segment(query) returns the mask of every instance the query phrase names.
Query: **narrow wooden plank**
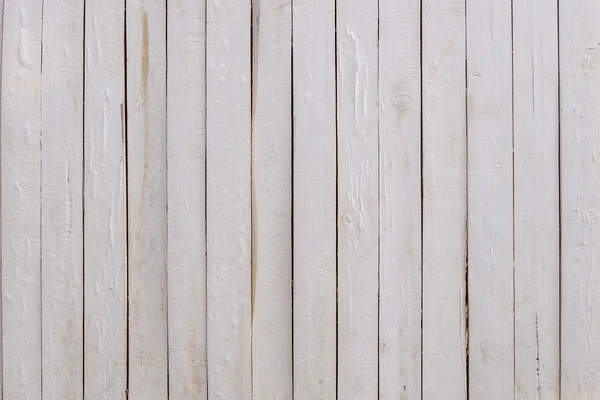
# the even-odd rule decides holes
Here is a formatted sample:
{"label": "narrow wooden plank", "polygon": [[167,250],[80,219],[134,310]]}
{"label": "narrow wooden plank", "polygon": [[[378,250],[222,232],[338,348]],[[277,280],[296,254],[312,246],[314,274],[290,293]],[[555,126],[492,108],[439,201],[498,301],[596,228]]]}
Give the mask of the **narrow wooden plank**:
{"label": "narrow wooden plank", "polygon": [[4,8],[2,71],[0,156],[1,160],[1,193],[2,309],[3,398],[10,399],[41,399],[41,356],[42,352],[41,309],[41,230],[40,222],[41,204],[41,62],[42,0],[24,0],[17,2],[6,2]]}
{"label": "narrow wooden plank", "polygon": [[291,172],[292,164],[291,105],[292,93],[291,80],[291,2],[284,0],[254,0],[252,7],[253,28],[252,71],[252,309],[252,382],[254,399],[275,400],[292,398],[292,258],[291,215],[292,199]]}
{"label": "narrow wooden plank", "polygon": [[314,2],[307,0],[293,1],[293,95],[294,131],[293,200],[294,330],[294,400],[333,399],[336,393],[336,111],[335,72],[335,1]]}
{"label": "narrow wooden plank", "polygon": [[[379,4],[379,183],[380,198],[379,217],[380,264],[379,269],[380,307],[379,316],[379,399],[420,398],[421,394],[421,141],[420,0],[397,1],[393,0],[381,0]],[[358,264],[354,273],[357,277],[356,284],[360,286],[362,279]]]}
{"label": "narrow wooden plank", "polygon": [[598,266],[597,255],[600,251],[600,220],[597,213],[600,208],[600,181],[598,171],[597,157],[600,150],[600,113],[600,77],[597,63],[600,39],[600,3],[590,0],[575,2],[559,2],[560,90],[561,220],[561,400],[594,399],[600,397],[600,381],[597,376],[600,365],[600,332],[595,328],[600,320],[600,276],[596,273]]}
{"label": "narrow wooden plank", "polygon": [[126,4],[127,82],[127,144],[128,241],[129,353],[129,380],[128,395],[130,400],[143,400],[164,399],[168,398],[167,375],[167,282],[166,147],[166,9],[164,0],[147,0],[143,2],[128,0]]}
{"label": "narrow wooden plank", "polygon": [[84,354],[84,397],[109,400],[125,398],[127,382],[127,282],[126,221],[125,132],[124,5],[122,0],[86,0],[85,5],[85,90],[84,207],[84,315],[85,319],[84,332],[85,343]]}
{"label": "narrow wooden plank", "polygon": [[514,193],[515,299],[515,399],[558,399],[560,366],[559,309],[559,216],[558,115],[558,50],[557,3],[538,0],[519,0],[513,2],[513,17],[514,135]]}
{"label": "narrow wooden plank", "polygon": [[207,9],[207,126],[207,181],[208,315],[208,342],[209,398],[238,399],[252,399],[251,340],[251,28],[251,1],[228,1],[209,2]]}
{"label": "narrow wooden plank", "polygon": [[205,1],[169,0],[167,6],[167,50],[168,68],[167,91],[168,233],[168,285],[169,397],[179,399],[198,399],[207,397],[206,330],[206,229],[205,206],[205,52]]}
{"label": "narrow wooden plank", "polygon": [[513,226],[512,100],[512,66],[511,1],[483,0],[467,2],[467,96],[468,142],[468,248],[469,338],[469,394],[470,398],[505,399],[514,398],[514,343]]}
{"label": "narrow wooden plank", "polygon": [[47,399],[83,399],[83,216],[82,212],[83,152],[83,3],[79,2],[74,5],[68,0],[45,0],[43,9],[42,64],[42,134],[41,138],[42,158],[41,220],[42,324],[42,398]]}
{"label": "narrow wooden plank", "polygon": [[467,399],[466,271],[467,241],[467,159],[465,73],[465,1],[439,0],[424,0],[423,5],[423,205],[423,399],[437,399],[442,398]]}
{"label": "narrow wooden plank", "polygon": [[336,4],[338,67],[337,73],[338,163],[338,392],[338,398],[376,398],[378,394],[378,238],[379,233],[378,214],[378,91],[377,77],[378,65],[378,15],[377,2],[366,0],[353,0]]}

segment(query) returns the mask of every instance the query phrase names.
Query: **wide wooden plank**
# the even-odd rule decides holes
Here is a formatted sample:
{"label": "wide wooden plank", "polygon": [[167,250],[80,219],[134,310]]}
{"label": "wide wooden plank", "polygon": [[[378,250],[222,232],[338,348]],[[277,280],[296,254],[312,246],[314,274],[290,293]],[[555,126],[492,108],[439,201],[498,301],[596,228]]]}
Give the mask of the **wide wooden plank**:
{"label": "wide wooden plank", "polygon": [[206,124],[205,115],[205,1],[169,1],[167,5],[167,47],[168,53],[167,108],[168,256],[169,398],[190,399],[207,398],[206,335],[206,256],[205,169]]}
{"label": "wide wooden plank", "polygon": [[513,17],[514,135],[514,191],[515,329],[515,399],[559,399],[560,353],[559,320],[559,200],[558,113],[558,54],[557,3],[551,3],[541,0],[521,0],[513,2]]}
{"label": "wide wooden plank", "polygon": [[2,308],[2,384],[3,397],[7,399],[41,399],[41,358],[42,350],[41,307],[41,154],[41,62],[42,0],[24,0],[17,2],[5,2],[2,55],[2,68],[0,157],[1,162],[1,208]]}
{"label": "wide wooden plank", "polygon": [[73,4],[64,0],[45,0],[43,9],[42,66],[42,134],[41,138],[42,158],[41,220],[42,320],[42,398],[47,399],[83,399],[83,216],[82,212],[83,152],[83,2]]}
{"label": "wide wooden plank", "polygon": [[251,1],[228,0],[220,2],[209,2],[207,9],[207,177],[207,197],[208,339],[209,398],[238,399],[252,399],[251,314],[251,74]]}
{"label": "wide wooden plank", "polygon": [[210,372],[209,397],[218,396],[225,398],[252,398],[251,341],[251,122],[250,106],[251,102],[251,82],[250,1],[237,2],[226,1],[208,4],[207,47],[207,169],[209,178],[207,184],[208,292],[208,367]]}
{"label": "wide wooden plank", "polygon": [[[380,304],[379,317],[379,399],[420,398],[421,392],[421,138],[420,1],[411,0],[399,2],[395,0],[381,0],[379,4],[379,183],[380,200],[379,213],[380,264],[379,269]],[[362,279],[358,264],[354,271],[359,286]]]}
{"label": "wide wooden plank", "polygon": [[122,0],[86,0],[85,5],[85,47],[84,174],[84,294],[85,316],[84,335],[84,397],[109,400],[125,398],[127,382],[127,276],[126,229],[125,118],[124,9]]}
{"label": "wide wooden plank", "polygon": [[336,107],[335,72],[335,1],[314,2],[307,0],[293,1],[293,88],[294,140],[293,204],[294,326],[294,400],[334,399],[336,391]]}
{"label": "wide wooden plank", "polygon": [[514,397],[514,348],[513,217],[512,102],[512,63],[511,2],[507,0],[467,1],[467,97],[468,143],[468,234],[469,368],[469,394],[470,398],[505,399]]}
{"label": "wide wooden plank", "polygon": [[423,205],[423,399],[437,399],[442,398],[467,399],[467,307],[466,303],[467,209],[467,167],[465,73],[465,1],[439,0],[424,0],[423,5]]}
{"label": "wide wooden plank", "polygon": [[379,234],[378,213],[378,63],[378,3],[367,0],[352,0],[337,4],[337,93],[338,145],[337,149],[338,169],[338,384],[338,398],[376,398],[378,394],[378,239]]}
{"label": "wide wooden plank", "polygon": [[145,400],[164,399],[168,398],[167,369],[167,247],[166,122],[166,9],[164,0],[147,0],[143,2],[128,0],[126,4],[127,86],[127,141],[128,245],[128,296],[129,300],[128,339],[129,346],[128,363],[129,382],[128,395],[130,400]]}
{"label": "wide wooden plank", "polygon": [[600,41],[600,3],[592,0],[584,0],[576,2],[559,2],[560,87],[561,225],[561,400],[594,399],[600,397],[600,381],[597,376],[600,365],[600,331],[595,328],[600,321],[600,277],[596,272],[599,265],[597,255],[600,251],[600,220],[597,213],[600,208],[600,178],[597,161],[600,145],[600,78],[597,61]]}
{"label": "wide wooden plank", "polygon": [[292,399],[292,239],[291,233],[292,191],[291,181],[292,172],[291,51],[291,2],[284,0],[255,0],[252,5],[253,30],[252,69],[252,309],[252,384],[254,397],[267,400]]}

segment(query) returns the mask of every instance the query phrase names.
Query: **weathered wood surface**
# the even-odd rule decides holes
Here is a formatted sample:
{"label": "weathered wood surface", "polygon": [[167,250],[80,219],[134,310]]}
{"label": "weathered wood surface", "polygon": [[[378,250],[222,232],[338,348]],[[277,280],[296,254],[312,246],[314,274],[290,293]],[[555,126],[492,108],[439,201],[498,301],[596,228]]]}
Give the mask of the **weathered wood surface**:
{"label": "weathered wood surface", "polygon": [[600,173],[596,160],[600,144],[600,63],[600,6],[593,0],[548,3],[542,0],[346,0],[253,0],[88,0],[76,4],[59,0],[0,0],[0,116],[1,398],[6,399],[346,399],[595,399],[600,397],[600,336],[595,328],[600,304],[600,281],[596,274],[599,245]]}
{"label": "weathered wood surface", "polygon": [[463,400],[468,399],[467,376],[467,319],[468,313],[466,293],[467,265],[467,141],[465,87],[465,59],[466,53],[465,32],[465,1],[449,1],[427,0],[423,2],[422,40],[423,150],[422,174],[423,178],[423,347],[423,399],[449,398]]}
{"label": "weathered wood surface", "polygon": [[251,49],[251,0],[231,0],[218,2],[209,2],[207,6],[207,70],[206,74],[207,114],[207,132],[212,132],[207,138],[207,229],[208,351],[207,355],[209,376],[208,389],[208,398],[237,399],[252,398],[251,249]]}
{"label": "weathered wood surface", "polygon": [[[378,74],[379,106],[378,110],[379,192],[379,372],[379,395],[381,399],[397,399],[399,395],[409,398],[419,397],[421,392],[421,311],[422,299],[421,242],[422,236],[421,203],[421,72],[420,1],[406,1],[384,0],[379,2],[380,15],[379,24]],[[357,285],[363,281],[358,274]]]}
{"label": "weathered wood surface", "polygon": [[293,315],[294,331],[293,365],[294,371],[294,400],[305,400],[334,398],[336,391],[336,170],[336,106],[335,59],[335,2],[330,0],[316,3],[309,0],[298,0],[293,2],[293,84],[294,151],[293,164],[293,219],[294,311]]}

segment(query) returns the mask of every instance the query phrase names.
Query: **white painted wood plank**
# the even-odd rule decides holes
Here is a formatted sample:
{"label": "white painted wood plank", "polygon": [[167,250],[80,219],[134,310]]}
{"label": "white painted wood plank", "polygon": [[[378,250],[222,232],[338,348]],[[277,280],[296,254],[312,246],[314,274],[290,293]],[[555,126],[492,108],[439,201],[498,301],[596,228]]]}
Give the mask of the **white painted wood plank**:
{"label": "white painted wood plank", "polygon": [[129,354],[129,383],[128,394],[130,400],[145,400],[164,399],[168,398],[167,375],[167,287],[166,142],[166,10],[164,0],[148,0],[144,2],[130,0],[126,2],[127,84],[127,136],[128,238]]}
{"label": "white painted wood plank", "polygon": [[41,138],[42,158],[41,222],[42,320],[42,398],[47,399],[83,399],[83,216],[82,212],[83,148],[83,3],[79,2],[74,5],[64,0],[45,0],[43,9],[42,66],[42,134]]}
{"label": "white painted wood plank", "polygon": [[377,3],[367,0],[353,0],[336,4],[338,61],[337,82],[338,158],[338,380],[338,398],[376,398],[378,394],[378,239],[379,232],[378,215],[378,68],[378,14]]}
{"label": "white painted wood plank", "polygon": [[84,209],[84,315],[85,319],[84,332],[84,397],[109,400],[125,398],[127,382],[127,263],[126,240],[125,114],[124,93],[125,88],[124,9],[122,0],[87,0],[85,4],[85,90]]}
{"label": "white painted wood plank", "polygon": [[600,3],[590,0],[575,2],[559,2],[560,87],[561,221],[561,377],[561,400],[594,399],[600,397],[600,381],[597,376],[600,365],[600,332],[595,327],[600,320],[600,277],[596,272],[598,268],[597,255],[600,251],[600,220],[597,213],[600,208],[600,176],[598,172],[597,156],[600,149],[600,78],[598,74],[598,53],[600,49]]}
{"label": "white painted wood plank", "polygon": [[208,271],[208,368],[210,372],[209,397],[229,399],[252,399],[251,310],[251,183],[251,116],[250,112],[251,88],[250,1],[224,1],[218,3],[212,2],[208,3],[207,48],[207,154],[208,184],[207,189]]}
{"label": "white painted wood plank", "polygon": [[294,317],[294,400],[333,399],[336,394],[336,111],[335,72],[335,1],[314,2],[306,0],[295,0],[293,4],[293,80],[294,118],[293,213]]}
{"label": "white painted wood plank", "polygon": [[10,399],[41,398],[41,346],[42,342],[41,323],[41,228],[40,223],[41,201],[41,58],[42,2],[38,0],[24,0],[17,2],[5,2],[4,13],[2,69],[1,132],[0,140],[1,166],[2,282],[2,318],[3,398]]}
{"label": "white painted wood plank", "polygon": [[558,123],[558,53],[557,4],[541,0],[519,0],[513,2],[514,146],[514,190],[515,302],[515,399],[558,399],[560,366],[559,309],[559,238]]}
{"label": "white painted wood plank", "polygon": [[207,9],[207,169],[208,174],[207,189],[208,324],[208,342],[209,398],[238,399],[252,399],[251,313],[251,104],[251,1],[228,1],[208,2]]}
{"label": "white painted wood plank", "polygon": [[[198,399],[207,397],[206,332],[206,230],[205,205],[205,1],[169,1],[167,5],[168,15],[167,49],[168,69],[167,92],[168,232],[168,289],[169,359],[169,397],[179,399]],[[160,40],[158,30],[156,39]]]}
{"label": "white painted wood plank", "polygon": [[467,90],[468,148],[468,266],[469,328],[469,394],[470,398],[505,399],[514,397],[514,347],[513,222],[512,105],[512,66],[511,1],[483,0],[467,2]]}
{"label": "white painted wood plank", "polygon": [[423,224],[423,399],[467,399],[466,275],[467,237],[467,165],[465,75],[465,1],[439,0],[424,0],[423,5]]}
{"label": "white painted wood plank", "polygon": [[[420,0],[399,1],[393,0],[381,0],[379,4],[379,186],[380,197],[379,218],[380,265],[379,270],[380,306],[379,315],[379,399],[420,398],[421,394],[421,112],[420,29]],[[355,270],[357,285],[363,280],[358,264]],[[351,179],[361,175],[350,175]],[[370,136],[368,140],[377,140]],[[365,133],[369,136],[370,128]]]}
{"label": "white painted wood plank", "polygon": [[252,300],[252,366],[253,396],[258,399],[273,400],[292,398],[292,239],[291,234],[292,176],[291,43],[291,2],[284,0],[254,0],[252,9],[253,27],[252,72]]}

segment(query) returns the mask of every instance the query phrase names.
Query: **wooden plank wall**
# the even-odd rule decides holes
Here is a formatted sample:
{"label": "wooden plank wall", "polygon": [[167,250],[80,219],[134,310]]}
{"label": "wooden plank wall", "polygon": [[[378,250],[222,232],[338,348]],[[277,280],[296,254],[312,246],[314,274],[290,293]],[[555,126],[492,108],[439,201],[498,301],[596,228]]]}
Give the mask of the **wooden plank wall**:
{"label": "wooden plank wall", "polygon": [[343,399],[562,400],[600,398],[600,256],[600,116],[600,4],[594,0],[548,2],[543,0],[143,0],[0,0],[0,223],[1,291],[0,399],[102,399],[159,400],[223,399],[286,400]]}

